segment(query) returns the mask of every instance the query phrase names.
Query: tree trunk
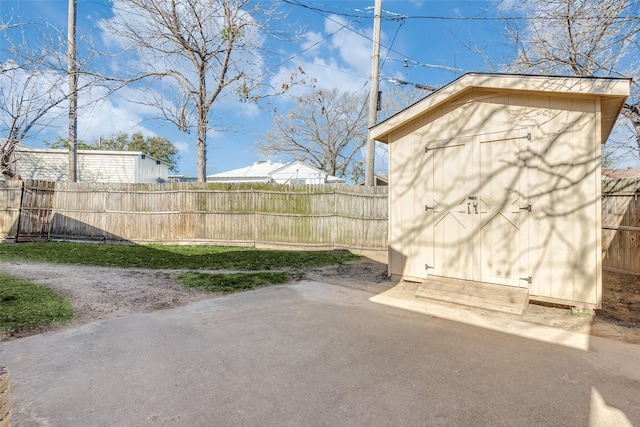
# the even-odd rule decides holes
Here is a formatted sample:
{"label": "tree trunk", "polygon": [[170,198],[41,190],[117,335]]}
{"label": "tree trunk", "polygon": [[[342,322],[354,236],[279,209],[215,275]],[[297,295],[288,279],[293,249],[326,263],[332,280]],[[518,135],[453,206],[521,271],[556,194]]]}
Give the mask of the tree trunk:
{"label": "tree trunk", "polygon": [[197,156],[197,170],[198,182],[206,182],[206,157],[207,153],[206,138],[207,125],[205,124],[199,123],[198,130],[198,138],[196,142]]}
{"label": "tree trunk", "polygon": [[11,166],[14,160],[13,156],[15,149],[16,143],[11,140],[5,142],[0,159],[0,171],[5,179],[7,181],[15,179],[22,179],[15,172],[11,170]]}

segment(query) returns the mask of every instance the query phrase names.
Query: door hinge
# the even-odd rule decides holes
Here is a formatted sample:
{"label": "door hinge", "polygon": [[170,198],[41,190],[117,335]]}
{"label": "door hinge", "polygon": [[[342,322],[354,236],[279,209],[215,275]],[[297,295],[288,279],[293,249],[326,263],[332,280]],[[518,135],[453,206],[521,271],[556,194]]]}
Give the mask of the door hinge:
{"label": "door hinge", "polygon": [[435,268],[433,266],[429,266],[428,264],[425,264],[425,270],[431,269]]}
{"label": "door hinge", "polygon": [[431,209],[434,209],[434,207],[431,207],[427,205],[425,205],[425,211],[427,211]]}
{"label": "door hinge", "polygon": [[532,276],[528,276],[528,277],[521,278],[519,279],[527,282],[530,284],[532,283]]}
{"label": "door hinge", "polygon": [[530,204],[525,207],[518,208],[521,210],[527,210],[529,212],[533,211],[532,210],[532,204],[531,206]]}

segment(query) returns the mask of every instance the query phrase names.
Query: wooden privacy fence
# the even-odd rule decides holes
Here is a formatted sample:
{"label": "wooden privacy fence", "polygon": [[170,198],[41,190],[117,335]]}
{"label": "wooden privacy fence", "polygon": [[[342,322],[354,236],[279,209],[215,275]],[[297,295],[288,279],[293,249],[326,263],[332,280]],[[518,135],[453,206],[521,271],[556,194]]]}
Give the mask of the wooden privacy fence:
{"label": "wooden privacy fence", "polygon": [[[5,242],[57,239],[110,241],[116,242],[199,243],[264,247],[306,247],[324,249],[387,250],[387,187],[365,187],[342,185],[312,186],[239,186],[190,183],[148,184],[113,184],[57,183],[37,181],[0,182],[0,238]],[[640,179],[614,180],[604,179],[602,183],[602,218],[603,268],[640,275]]]}
{"label": "wooden privacy fence", "polygon": [[602,180],[602,236],[603,258],[603,268],[626,273],[640,274],[640,178],[622,180],[606,179]]}
{"label": "wooden privacy fence", "polygon": [[23,241],[52,239],[93,240],[115,242],[201,243],[227,245],[247,245],[259,247],[303,247],[325,249],[387,250],[387,188],[340,185],[307,186],[241,185],[190,183],[142,184],[58,183],[35,181],[24,181],[24,187],[11,183],[5,183],[0,192],[1,228],[5,241]]}

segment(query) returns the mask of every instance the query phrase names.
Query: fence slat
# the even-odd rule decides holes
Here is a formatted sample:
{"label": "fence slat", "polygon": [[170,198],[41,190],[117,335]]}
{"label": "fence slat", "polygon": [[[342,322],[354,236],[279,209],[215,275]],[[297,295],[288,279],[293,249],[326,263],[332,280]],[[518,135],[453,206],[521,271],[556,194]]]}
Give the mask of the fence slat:
{"label": "fence slat", "polygon": [[621,180],[603,179],[602,184],[603,197],[602,202],[602,229],[603,257],[603,268],[608,268],[616,271],[640,274],[640,200],[640,179],[625,179]]}
{"label": "fence slat", "polygon": [[[19,240],[56,239],[111,241],[115,242],[200,243],[278,247],[302,247],[327,249],[348,248],[387,251],[387,187],[368,188],[344,185],[296,186],[266,185],[237,185],[204,183],[132,184],[51,183],[39,181],[25,181],[20,220]],[[0,187],[0,208],[20,210],[20,204],[3,197]]]}

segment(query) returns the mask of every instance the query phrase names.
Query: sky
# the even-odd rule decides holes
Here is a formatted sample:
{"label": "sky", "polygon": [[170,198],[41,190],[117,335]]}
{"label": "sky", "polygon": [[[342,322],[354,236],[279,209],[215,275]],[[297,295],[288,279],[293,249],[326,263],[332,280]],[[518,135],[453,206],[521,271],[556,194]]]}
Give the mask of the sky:
{"label": "sky", "polygon": [[[488,71],[508,62],[512,53],[505,36],[504,22],[498,18],[509,12],[513,1],[441,0],[382,0],[380,88],[384,96],[392,86],[404,83],[404,87],[416,85],[442,86],[467,72]],[[291,0],[280,5],[287,18],[279,20],[280,28],[297,36],[277,39],[269,36],[264,39],[264,49],[271,53],[260,60],[264,73],[274,86],[302,68],[307,79],[315,79],[318,88],[368,92],[371,72],[371,63],[374,1],[318,0]],[[105,93],[98,88],[82,94],[79,101],[78,139],[89,143],[124,132],[163,136],[175,144],[179,152],[178,173],[187,176],[196,176],[196,132],[182,133],[172,124],[156,119],[157,110],[136,102],[148,88],[139,86],[125,88],[96,103]],[[208,133],[207,175],[246,166],[263,159],[254,149],[254,144],[273,123],[272,110],[285,111],[292,106],[291,100],[276,97],[256,103],[240,101],[237,96],[226,96],[215,104],[210,123],[213,129]],[[0,15],[3,22],[28,22],[36,24],[32,28],[45,28],[44,23],[66,35],[68,0],[0,0]],[[116,51],[118,40],[105,30],[105,23],[118,13],[119,2],[103,0],[77,0],[77,32],[80,45],[90,39],[97,50]],[[62,114],[24,143],[41,148],[44,142],[67,136],[67,118]],[[130,57],[111,55],[96,60],[95,64],[111,71],[126,68]],[[376,159],[378,169],[385,167],[384,159]],[[472,52],[476,49],[482,51],[486,59]]]}

